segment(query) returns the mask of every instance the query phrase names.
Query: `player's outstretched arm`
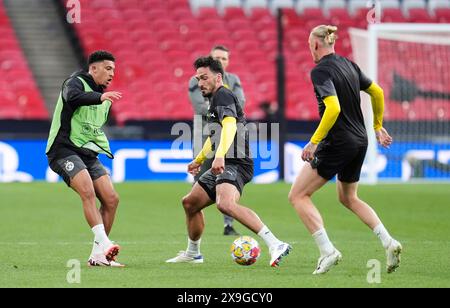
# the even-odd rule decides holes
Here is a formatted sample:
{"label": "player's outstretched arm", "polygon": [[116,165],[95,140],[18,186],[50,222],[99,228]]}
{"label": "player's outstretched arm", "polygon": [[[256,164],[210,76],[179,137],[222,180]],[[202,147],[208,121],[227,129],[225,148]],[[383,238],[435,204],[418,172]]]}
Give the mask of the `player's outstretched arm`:
{"label": "player's outstretched arm", "polygon": [[103,101],[108,100],[112,102],[121,98],[121,92],[111,92],[101,93],[93,91],[94,92],[85,92],[83,84],[78,78],[72,78],[65,83],[63,87],[63,93],[62,91],[64,101],[75,109],[81,106],[97,105],[102,104]]}
{"label": "player's outstretched arm", "polygon": [[102,102],[106,100],[113,102],[122,98],[122,94],[120,92],[114,91],[109,91],[111,92],[107,92],[103,93],[100,99]]}

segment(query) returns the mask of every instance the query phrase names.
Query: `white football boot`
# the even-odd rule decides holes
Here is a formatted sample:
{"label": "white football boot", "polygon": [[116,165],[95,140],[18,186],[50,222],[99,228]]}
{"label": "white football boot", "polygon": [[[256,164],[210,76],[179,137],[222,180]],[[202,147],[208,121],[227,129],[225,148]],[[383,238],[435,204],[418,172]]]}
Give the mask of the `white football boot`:
{"label": "white football boot", "polygon": [[186,251],[180,251],[176,257],[166,260],[166,263],[202,263],[204,262],[203,255],[193,256],[188,255]]}
{"label": "white football boot", "polygon": [[402,246],[399,242],[392,238],[391,242],[386,250],[387,262],[387,273],[392,273],[396,271],[396,270],[399,266],[401,259]]}
{"label": "white football boot", "polygon": [[109,245],[103,250],[104,252],[105,257],[109,262],[114,261],[116,260],[116,256],[118,255],[120,250],[120,246],[113,243],[109,243],[111,244]]}
{"label": "white football boot", "polygon": [[278,267],[282,259],[288,255],[292,249],[292,247],[287,243],[282,242],[275,247],[270,248],[269,251],[271,256],[270,265],[273,267]]}
{"label": "white football boot", "polygon": [[96,241],[94,241],[94,247],[92,247],[92,250],[91,255],[96,255],[102,253],[108,261],[112,261],[116,260],[116,256],[119,254],[120,246],[115,244],[112,242],[106,243],[102,245],[102,244]]}
{"label": "white football boot", "polygon": [[[93,248],[88,263],[92,263],[91,267],[92,266],[111,266],[110,263],[116,261],[116,256],[117,256],[121,247],[111,242],[107,243],[106,245],[102,245],[98,242],[94,240]],[[89,262],[92,260],[94,262]],[[120,263],[114,262],[118,264]]]}
{"label": "white football boot", "polygon": [[319,258],[316,270],[313,273],[313,275],[323,274],[327,272],[334,266],[338,264],[342,259],[342,254],[336,249],[335,248],[334,252],[329,255],[322,257]]}
{"label": "white football boot", "polygon": [[91,267],[125,267],[125,265],[118,263],[120,262],[114,261],[108,261],[104,255],[102,254],[98,254],[96,255],[91,255],[88,261],[88,266]]}

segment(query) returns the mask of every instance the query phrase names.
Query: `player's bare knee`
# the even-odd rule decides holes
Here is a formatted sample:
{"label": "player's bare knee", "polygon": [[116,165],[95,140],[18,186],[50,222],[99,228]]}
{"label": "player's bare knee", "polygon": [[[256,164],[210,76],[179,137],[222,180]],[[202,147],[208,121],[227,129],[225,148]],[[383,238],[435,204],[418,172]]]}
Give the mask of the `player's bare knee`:
{"label": "player's bare knee", "polygon": [[185,209],[188,209],[190,207],[190,203],[189,196],[184,196],[182,199],[182,204]]}
{"label": "player's bare knee", "polygon": [[107,206],[112,209],[117,209],[120,200],[119,196],[117,192],[112,192],[107,199]]}
{"label": "player's bare knee", "polygon": [[233,212],[234,206],[237,204],[233,201],[220,201],[220,199],[217,203],[217,209],[224,214],[233,217]]}
{"label": "player's bare knee", "polygon": [[191,196],[189,195],[182,197],[182,204],[184,209],[186,213],[191,213],[195,212],[195,205]]}
{"label": "player's bare knee", "polygon": [[291,191],[288,196],[288,199],[290,203],[292,206],[301,205],[301,204],[304,199],[305,198],[307,198],[311,197],[305,194],[300,192],[294,193]]}
{"label": "player's bare knee", "polygon": [[350,207],[351,209],[357,200],[357,197],[353,196],[348,196],[344,194],[339,194],[339,200],[342,205],[350,209]]}
{"label": "player's bare knee", "polygon": [[288,199],[290,204],[294,206],[296,203],[297,197],[296,199],[296,194],[295,194],[291,191],[290,193],[289,191]]}
{"label": "player's bare knee", "polygon": [[94,190],[93,187],[84,187],[80,189],[78,189],[78,192],[80,196],[83,201],[91,201],[95,202],[96,198],[96,195]]}

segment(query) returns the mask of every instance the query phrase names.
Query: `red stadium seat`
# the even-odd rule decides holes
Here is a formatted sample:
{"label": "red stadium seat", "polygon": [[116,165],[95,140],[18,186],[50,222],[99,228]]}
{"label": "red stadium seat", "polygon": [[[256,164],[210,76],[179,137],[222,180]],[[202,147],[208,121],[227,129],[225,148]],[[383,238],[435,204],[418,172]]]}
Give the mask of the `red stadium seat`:
{"label": "red stadium seat", "polygon": [[276,40],[277,38],[277,31],[274,29],[264,29],[257,32],[257,37],[262,41],[260,42],[265,42],[269,40]]}
{"label": "red stadium seat", "polygon": [[114,8],[115,6],[114,0],[92,0],[91,4],[90,2],[91,7],[99,9],[103,9]]}
{"label": "red stadium seat", "polygon": [[252,21],[252,26],[254,29],[254,30],[259,32],[259,31],[276,29],[277,27],[276,22],[274,18],[270,18],[272,19],[263,19]]}
{"label": "red stadium seat", "polygon": [[250,16],[249,16],[252,21],[261,20],[273,20],[274,18],[269,9],[267,8],[255,7],[251,9]]}
{"label": "red stadium seat", "polygon": [[401,10],[397,8],[387,8],[382,11],[382,22],[395,22],[393,23],[400,22],[405,22],[406,20]]}
{"label": "red stadium seat", "polygon": [[262,42],[261,43],[261,50],[265,51],[267,54],[267,58],[271,59],[272,58],[273,58],[274,53],[276,54],[278,46],[278,44],[277,40],[273,39],[269,39]]}
{"label": "red stadium seat", "polygon": [[418,8],[410,8],[408,12],[408,20],[409,22],[418,23],[429,23],[434,22],[434,18],[431,17],[426,9]]}
{"label": "red stadium seat", "polygon": [[222,20],[218,19],[211,19],[207,20],[199,21],[201,24],[203,30],[224,30],[226,29],[225,24]]}
{"label": "red stadium seat", "polygon": [[149,10],[154,9],[165,9],[166,7],[166,0],[140,0],[141,2],[145,2],[145,5]]}
{"label": "red stadium seat", "polygon": [[177,7],[175,8],[170,10],[169,15],[175,20],[179,21],[185,19],[194,19],[191,12],[189,8]]}
{"label": "red stadium seat", "polygon": [[231,38],[232,38],[236,41],[253,41],[257,40],[256,34],[253,30],[249,29],[250,30],[244,29],[240,29],[242,30],[236,30],[231,33]]}
{"label": "red stadium seat", "polygon": [[258,49],[249,49],[247,50],[243,50],[242,55],[246,58],[246,62],[265,61],[265,62],[269,61],[269,57],[268,57],[267,53],[262,50]]}
{"label": "red stadium seat", "polygon": [[20,46],[7,16],[4,11],[2,2],[0,0],[0,96],[0,119],[48,119],[48,115],[42,98],[38,90]]}
{"label": "red stadium seat", "polygon": [[[140,9],[147,9],[148,7],[149,1],[135,0],[117,0],[117,6],[121,9],[133,8]],[[156,1],[158,4],[159,6],[160,1]]]}
{"label": "red stadium seat", "polygon": [[180,39],[188,43],[189,42],[192,40],[197,40],[205,37],[206,31],[204,30],[192,30],[184,34],[180,34]]}
{"label": "red stadium seat", "polygon": [[220,17],[216,9],[215,8],[205,7],[200,7],[198,11],[197,18],[199,20],[207,20],[220,19]]}
{"label": "red stadium seat", "polygon": [[236,19],[240,20],[242,19],[246,19],[246,17],[245,13],[243,9],[239,7],[226,7],[224,10],[223,19],[228,22],[228,21]]}
{"label": "red stadium seat", "polygon": [[191,53],[192,55],[192,52],[201,52],[201,54],[206,54],[210,51],[211,47],[209,43],[204,41],[204,40],[199,37],[192,39],[186,42],[186,47]]}
{"label": "red stadium seat", "polygon": [[156,31],[155,35],[154,35],[158,41],[167,40],[178,40],[180,39],[180,35],[179,30],[175,29],[161,29],[158,31]]}
{"label": "red stadium seat", "polygon": [[226,20],[226,25],[231,31],[244,30],[252,30],[254,29],[252,23],[247,19],[233,19],[231,20]]}
{"label": "red stadium seat", "polygon": [[179,9],[188,10],[190,11],[189,3],[188,0],[166,0],[167,4],[167,8],[172,11],[172,10]]}
{"label": "red stadium seat", "polygon": [[249,40],[247,41],[241,41],[236,44],[235,48],[239,51],[252,50],[259,49],[260,43],[259,45],[259,41],[255,40]]}
{"label": "red stadium seat", "polygon": [[161,30],[178,30],[178,29],[172,20],[164,19],[153,19],[155,20],[151,20],[151,29],[155,32],[157,32]]}
{"label": "red stadium seat", "polygon": [[19,120],[24,118],[23,115],[22,111],[16,106],[11,106],[5,105],[7,106],[1,105],[0,112],[0,119],[11,119],[11,120],[15,119]]}
{"label": "red stadium seat", "polygon": [[190,18],[185,18],[183,19],[177,19],[178,21],[178,27],[177,27],[181,35],[187,35],[192,31],[200,31],[203,29],[202,28],[198,20]]}
{"label": "red stadium seat", "polygon": [[304,21],[297,13],[294,8],[284,8],[282,9],[283,15],[283,25],[288,28],[293,27],[300,27],[304,25]]}
{"label": "red stadium seat", "polygon": [[[248,102],[246,109],[251,117],[260,118],[264,116],[259,107],[259,101],[276,99],[276,85],[275,58],[277,51],[276,19],[267,8],[252,8],[246,16],[241,7],[225,7],[221,17],[215,7],[202,7],[196,16],[191,11],[188,0],[107,0],[103,2],[82,0],[83,9],[88,13],[82,24],[75,26],[86,52],[110,46],[120,59],[115,85],[130,92],[122,105],[126,107],[113,107],[113,114],[120,123],[135,119],[163,119],[192,118],[192,112],[187,95],[187,84],[194,71],[192,63],[196,57],[208,54],[212,46],[220,43],[231,49],[230,71],[240,76]],[[310,29],[319,24],[338,24],[340,42],[335,49],[343,55],[351,55],[351,46],[347,28],[352,27],[367,27],[366,15],[368,10],[364,8],[356,11],[354,16],[350,16],[345,8],[330,8],[328,17],[324,16],[322,8],[306,8],[300,16],[292,9],[284,9],[285,46],[288,105],[287,116],[292,119],[309,120],[318,118],[317,106],[309,75],[314,64],[307,46]],[[383,21],[434,21],[423,9],[410,9],[406,19],[400,10],[386,8]],[[450,112],[441,105],[433,104],[424,118],[449,117]],[[436,9],[436,22],[450,21],[450,11],[446,9]],[[402,73],[402,67],[397,68],[396,64],[384,63],[380,65],[380,75],[391,74],[393,67]],[[391,116],[403,119],[414,117],[413,112],[397,111],[395,106],[390,111]],[[416,77],[423,86],[433,82],[431,77],[417,72]],[[28,72],[25,82],[18,82],[17,87],[22,89],[34,81]],[[112,16],[99,27],[97,21],[99,16]],[[17,78],[20,73],[8,71],[8,80]],[[0,66],[11,67],[11,62],[2,62],[0,46]],[[7,42],[7,34],[0,37],[0,42]],[[405,57],[412,57],[405,48]],[[127,80],[134,80],[125,88]],[[6,31],[0,25],[0,34]],[[434,82],[435,86],[447,87]],[[16,66],[22,68],[22,62]],[[434,58],[431,53],[428,58]]]}
{"label": "red stadium seat", "polygon": [[210,30],[205,32],[204,35],[208,40],[218,40],[227,39],[227,41],[230,37],[230,33],[227,31],[223,29],[210,29]]}
{"label": "red stadium seat", "polygon": [[146,20],[146,16],[143,10],[141,10],[136,8],[130,7],[129,8],[123,9],[121,11],[123,18],[128,21],[132,21],[137,19],[140,20]]}
{"label": "red stadium seat", "polygon": [[434,12],[435,14],[436,21],[442,23],[450,23],[450,8],[436,8]]}
{"label": "red stadium seat", "polygon": [[162,20],[168,20],[168,12],[165,8],[161,8],[153,7],[152,8],[145,11],[145,13],[149,21]]}
{"label": "red stadium seat", "polygon": [[191,59],[191,54],[186,50],[170,50],[165,53],[165,55],[169,62],[178,61],[180,60],[189,63]]}
{"label": "red stadium seat", "polygon": [[333,8],[329,9],[329,19],[331,23],[332,24],[337,26],[341,29],[344,27],[346,27],[354,25],[354,22],[348,12],[347,9],[343,8]]}
{"label": "red stadium seat", "polygon": [[183,44],[180,40],[176,40],[172,39],[173,40],[168,40],[160,41],[160,45],[159,46],[160,50],[165,51],[177,49],[184,49],[184,45]]}
{"label": "red stadium seat", "polygon": [[299,16],[306,21],[315,20],[324,20],[326,19],[324,16],[322,9],[318,8],[315,8],[309,7],[304,9],[302,14]]}

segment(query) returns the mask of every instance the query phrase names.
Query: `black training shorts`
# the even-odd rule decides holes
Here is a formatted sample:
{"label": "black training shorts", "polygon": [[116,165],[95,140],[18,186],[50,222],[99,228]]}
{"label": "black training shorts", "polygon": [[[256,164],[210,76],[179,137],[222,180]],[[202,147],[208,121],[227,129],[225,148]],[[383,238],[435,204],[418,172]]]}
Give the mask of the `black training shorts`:
{"label": "black training shorts", "polygon": [[361,169],[364,161],[367,149],[367,146],[363,146],[354,148],[338,148],[320,143],[315,155],[315,159],[311,162],[311,166],[317,169],[319,175],[325,179],[330,180],[337,174],[338,176],[338,180],[342,182],[351,183],[358,182],[360,178]]}
{"label": "black training shorts", "polygon": [[99,160],[95,157],[85,157],[78,155],[74,154],[64,157],[57,157],[49,161],[49,165],[52,170],[56,173],[62,177],[66,184],[70,187],[70,182],[81,170],[87,169],[93,181],[107,174],[106,170]]}
{"label": "black training shorts", "polygon": [[212,201],[216,202],[216,186],[220,184],[227,183],[234,185],[238,190],[241,196],[242,195],[243,189],[246,184],[252,180],[254,172],[253,165],[239,164],[232,164],[228,163],[230,164],[225,164],[225,171],[221,174],[217,176],[212,173],[211,169],[210,169],[202,175],[198,181],[199,185],[205,190]]}

